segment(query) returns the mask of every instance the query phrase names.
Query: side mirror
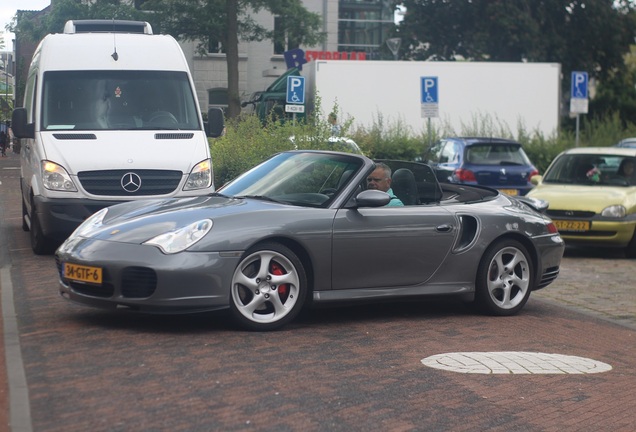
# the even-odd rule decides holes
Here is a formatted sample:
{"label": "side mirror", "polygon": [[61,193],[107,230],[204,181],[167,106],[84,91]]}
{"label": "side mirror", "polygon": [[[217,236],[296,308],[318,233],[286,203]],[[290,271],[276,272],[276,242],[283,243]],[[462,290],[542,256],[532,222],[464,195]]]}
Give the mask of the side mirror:
{"label": "side mirror", "polygon": [[377,190],[366,190],[361,192],[355,197],[355,201],[358,207],[380,207],[385,206],[389,203],[391,199],[389,195],[385,192]]}
{"label": "side mirror", "polygon": [[11,123],[12,125],[12,130],[15,137],[20,138],[35,138],[34,123],[27,124],[27,113],[26,108],[17,108],[13,111]]}
{"label": "side mirror", "polygon": [[216,138],[222,136],[225,131],[224,116],[223,109],[214,107],[208,109],[208,120],[206,126],[206,135],[210,137]]}

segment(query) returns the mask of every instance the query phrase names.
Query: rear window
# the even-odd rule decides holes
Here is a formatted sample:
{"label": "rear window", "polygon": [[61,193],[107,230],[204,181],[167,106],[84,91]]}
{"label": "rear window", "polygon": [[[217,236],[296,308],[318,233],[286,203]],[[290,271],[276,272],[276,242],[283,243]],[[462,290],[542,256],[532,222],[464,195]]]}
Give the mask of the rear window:
{"label": "rear window", "polygon": [[510,144],[496,144],[485,143],[469,146],[466,151],[466,162],[473,164],[486,165],[530,165],[532,164],[520,145]]}

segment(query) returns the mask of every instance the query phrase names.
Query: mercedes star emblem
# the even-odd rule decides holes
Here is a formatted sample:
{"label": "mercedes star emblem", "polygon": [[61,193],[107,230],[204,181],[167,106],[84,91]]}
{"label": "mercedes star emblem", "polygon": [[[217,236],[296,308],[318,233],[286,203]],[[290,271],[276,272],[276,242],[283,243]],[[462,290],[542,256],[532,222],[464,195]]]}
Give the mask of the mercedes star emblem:
{"label": "mercedes star emblem", "polygon": [[136,192],[140,189],[141,185],[141,180],[140,176],[132,172],[130,172],[123,175],[121,181],[121,185],[123,189],[127,192],[132,193]]}

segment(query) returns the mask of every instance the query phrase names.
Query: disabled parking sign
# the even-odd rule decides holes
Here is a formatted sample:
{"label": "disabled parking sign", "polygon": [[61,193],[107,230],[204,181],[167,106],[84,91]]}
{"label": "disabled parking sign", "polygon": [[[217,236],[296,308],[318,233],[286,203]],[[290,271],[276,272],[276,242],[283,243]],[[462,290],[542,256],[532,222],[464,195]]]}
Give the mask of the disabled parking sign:
{"label": "disabled parking sign", "polygon": [[420,96],[421,104],[421,116],[424,118],[439,117],[438,77],[421,77],[421,92]]}

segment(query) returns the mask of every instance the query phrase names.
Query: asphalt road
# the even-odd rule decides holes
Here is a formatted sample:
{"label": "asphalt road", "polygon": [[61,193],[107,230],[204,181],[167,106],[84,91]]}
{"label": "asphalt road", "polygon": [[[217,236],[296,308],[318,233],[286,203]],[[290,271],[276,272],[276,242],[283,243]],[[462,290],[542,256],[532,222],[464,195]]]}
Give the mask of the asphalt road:
{"label": "asphalt road", "polygon": [[[32,255],[27,234],[21,230],[17,158],[13,155],[0,161],[0,275],[5,361],[0,368],[9,371],[0,382],[0,430],[23,431],[415,431],[636,431],[636,292],[632,278],[636,262],[613,251],[567,250],[557,282],[533,295],[521,314],[507,318],[484,317],[461,303],[449,301],[412,302],[315,310],[278,333],[253,333],[237,330],[222,313],[181,316],[148,316],[106,312],[73,305],[58,296],[54,258]],[[599,373],[462,373],[428,367],[421,361],[434,356],[469,352],[538,353],[572,356],[612,367]]]}

